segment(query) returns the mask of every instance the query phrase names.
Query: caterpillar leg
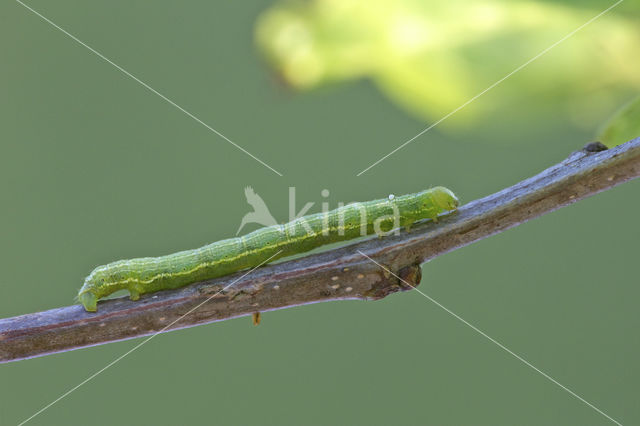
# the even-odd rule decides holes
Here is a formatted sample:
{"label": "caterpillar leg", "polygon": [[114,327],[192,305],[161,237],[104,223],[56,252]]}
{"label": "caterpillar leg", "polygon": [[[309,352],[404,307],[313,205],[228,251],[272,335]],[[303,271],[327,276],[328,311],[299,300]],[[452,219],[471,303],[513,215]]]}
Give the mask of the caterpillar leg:
{"label": "caterpillar leg", "polygon": [[390,229],[380,229],[374,230],[378,238],[382,238],[391,235],[393,232],[393,228],[391,227],[388,228]]}
{"label": "caterpillar leg", "polygon": [[260,324],[261,318],[261,314],[260,312],[256,312],[252,314],[252,322],[254,326],[256,326]]}
{"label": "caterpillar leg", "polygon": [[84,292],[78,296],[78,300],[84,307],[86,311],[91,312],[97,312],[97,297],[93,293],[89,292]]}
{"label": "caterpillar leg", "polygon": [[406,232],[409,233],[411,229],[411,228],[414,223],[413,221],[406,223],[404,226]]}
{"label": "caterpillar leg", "polygon": [[132,300],[134,301],[139,299],[140,297],[140,292],[135,288],[129,288],[128,290],[130,294],[130,300]]}

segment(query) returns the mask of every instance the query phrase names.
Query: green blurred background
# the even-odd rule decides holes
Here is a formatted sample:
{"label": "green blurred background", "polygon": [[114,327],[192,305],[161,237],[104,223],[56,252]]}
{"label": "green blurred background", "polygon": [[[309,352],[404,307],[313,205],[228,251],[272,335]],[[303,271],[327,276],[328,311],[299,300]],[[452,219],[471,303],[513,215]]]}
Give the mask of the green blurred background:
{"label": "green blurred background", "polygon": [[[593,139],[600,125],[621,105],[637,95],[633,80],[597,74],[587,76],[605,89],[580,91],[580,109],[569,109],[556,90],[542,84],[533,102],[526,89],[540,79],[572,80],[579,67],[564,66],[538,78],[564,56],[587,57],[609,21],[596,22],[467,107],[471,123],[437,127],[360,177],[354,175],[442,116],[435,109],[431,120],[391,100],[372,78],[355,78],[301,92],[290,88],[260,51],[255,40],[256,22],[273,5],[266,2],[88,2],[36,0],[28,4],[285,175],[276,175],[12,0],[0,4],[0,134],[0,256],[3,275],[0,287],[0,317],[8,317],[71,304],[84,276],[96,265],[120,258],[166,254],[232,236],[248,209],[242,189],[252,184],[279,221],[288,218],[288,186],[297,187],[298,206],[312,200],[318,212],[323,188],[331,191],[329,202],[364,200],[417,191],[433,185],[448,185],[465,201],[484,196],[537,173]],[[324,303],[264,314],[260,327],[243,318],[160,335],[31,421],[33,425],[112,424],[272,424],[603,425],[611,422],[414,291],[375,302]],[[425,266],[422,290],[623,424],[640,424],[638,279],[636,274],[640,181],[634,181],[437,259]],[[17,424],[137,344],[137,339],[0,366],[0,425]],[[482,77],[472,83],[482,90],[528,59],[505,56],[498,62],[486,61]],[[617,7],[610,17],[637,17],[637,3],[629,0]],[[610,5],[607,1],[577,2],[589,18]]]}

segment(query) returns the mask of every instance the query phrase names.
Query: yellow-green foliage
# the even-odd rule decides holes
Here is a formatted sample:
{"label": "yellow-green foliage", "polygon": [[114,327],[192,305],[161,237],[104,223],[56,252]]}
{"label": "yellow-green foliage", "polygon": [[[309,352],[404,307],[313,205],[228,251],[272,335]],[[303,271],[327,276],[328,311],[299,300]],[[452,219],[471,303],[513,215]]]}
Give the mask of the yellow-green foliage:
{"label": "yellow-green foliage", "polygon": [[635,138],[640,137],[640,96],[629,103],[616,113],[612,119],[606,124],[604,129],[599,136],[599,140],[609,147],[613,147],[626,142]]}
{"label": "yellow-green foliage", "polygon": [[[301,90],[313,88],[327,83],[368,76],[392,100],[423,120],[433,121],[457,108],[597,15],[601,10],[539,2],[504,0],[479,1],[459,0],[313,0],[301,2],[282,1],[265,12],[259,19],[256,29],[257,42],[272,65],[291,86]],[[597,95],[598,102],[590,102],[589,108],[598,108],[598,114],[590,114],[597,120],[600,112],[613,108],[620,90],[640,90],[640,56],[636,53],[640,42],[640,22],[614,9],[593,22],[500,85],[489,96],[457,113],[447,124],[471,122],[488,114],[523,104],[560,105],[586,127],[592,125],[589,114],[581,114],[585,101]]]}

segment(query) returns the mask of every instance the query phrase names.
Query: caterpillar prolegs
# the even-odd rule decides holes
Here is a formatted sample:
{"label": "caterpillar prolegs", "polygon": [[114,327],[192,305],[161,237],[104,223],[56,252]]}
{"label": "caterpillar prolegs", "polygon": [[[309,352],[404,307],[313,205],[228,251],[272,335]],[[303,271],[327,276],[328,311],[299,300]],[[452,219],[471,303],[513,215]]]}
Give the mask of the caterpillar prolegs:
{"label": "caterpillar prolegs", "polygon": [[326,244],[347,240],[375,233],[382,235],[400,227],[410,227],[414,222],[424,219],[436,219],[440,213],[457,210],[459,201],[452,191],[442,186],[416,193],[365,202],[353,203],[328,212],[314,214],[302,217],[285,224],[264,227],[243,236],[218,241],[202,247],[159,257],[148,257],[117,261],[95,268],[88,276],[78,294],[78,299],[88,311],[96,311],[98,300],[119,290],[129,290],[131,300],[137,300],[141,294],[181,287],[192,283],[214,278],[257,266],[264,262],[305,252]]}

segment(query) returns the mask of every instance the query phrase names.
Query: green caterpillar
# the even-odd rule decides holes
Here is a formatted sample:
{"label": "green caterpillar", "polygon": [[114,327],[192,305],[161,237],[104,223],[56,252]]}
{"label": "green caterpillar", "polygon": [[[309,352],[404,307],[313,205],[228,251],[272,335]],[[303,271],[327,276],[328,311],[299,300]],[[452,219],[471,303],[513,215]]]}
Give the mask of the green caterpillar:
{"label": "green caterpillar", "polygon": [[437,187],[417,193],[366,202],[349,204],[330,211],[301,217],[283,225],[274,225],[259,229],[244,236],[218,241],[197,249],[183,251],[160,257],[150,257],[116,261],[96,268],[89,274],[78,294],[78,299],[89,312],[97,311],[97,300],[124,288],[129,291],[131,300],[137,300],[141,294],[181,287],[189,284],[222,276],[259,265],[263,262],[305,252],[326,244],[347,240],[375,233],[382,236],[390,231],[402,227],[408,228],[415,222],[427,218],[435,220],[440,213],[456,210],[459,205],[457,197],[448,188]]}

